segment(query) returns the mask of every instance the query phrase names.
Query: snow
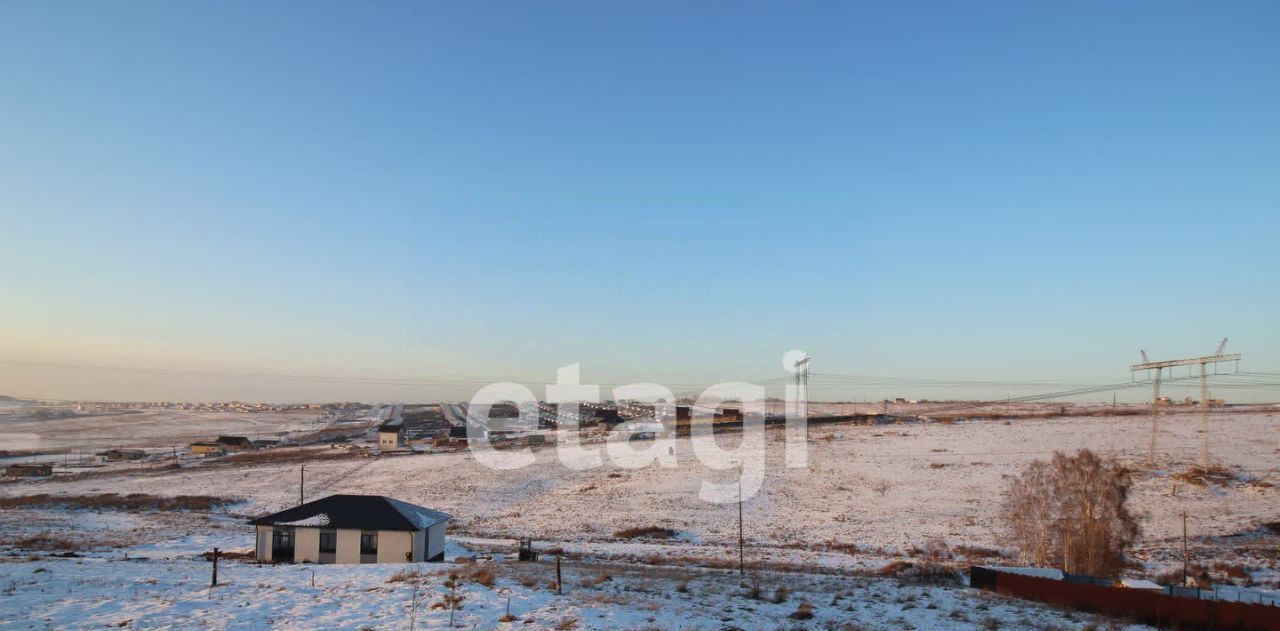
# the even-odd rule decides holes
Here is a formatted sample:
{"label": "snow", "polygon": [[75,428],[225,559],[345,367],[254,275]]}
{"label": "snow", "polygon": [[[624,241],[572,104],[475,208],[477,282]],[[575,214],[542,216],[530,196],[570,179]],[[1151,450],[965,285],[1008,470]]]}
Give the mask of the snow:
{"label": "snow", "polygon": [[423,507],[392,499],[391,502],[396,509],[419,528],[428,528],[431,526],[450,519],[449,515]]}
{"label": "snow", "polygon": [[[764,567],[764,580],[793,582],[819,611],[818,621],[849,620],[873,627],[974,627],[990,614],[1009,627],[1078,626],[1088,619],[1065,620],[954,588],[910,586],[892,580],[858,577],[931,542],[1000,548],[999,498],[1007,477],[1055,451],[1086,447],[1120,458],[1135,470],[1134,511],[1147,516],[1136,557],[1146,578],[1181,565],[1181,513],[1188,510],[1193,558],[1244,563],[1255,581],[1277,582],[1272,539],[1259,538],[1260,524],[1277,521],[1280,421],[1263,414],[1214,414],[1211,452],[1237,474],[1228,485],[1197,486],[1176,478],[1200,457],[1199,415],[1169,414],[1162,419],[1157,463],[1147,466],[1148,417],[1091,417],[867,426],[829,425],[812,427],[808,469],[785,468],[780,431],[769,431],[764,490],[743,504],[747,562]],[[708,504],[696,499],[700,481],[729,479],[701,465],[683,439],[677,443],[675,468],[617,466],[580,470],[561,464],[554,446],[535,450],[536,464],[513,472],[481,467],[469,452],[307,461],[307,497],[339,493],[385,495],[453,514],[446,558],[469,556],[469,549],[494,551],[496,560],[514,554],[516,538],[532,537],[540,550],[561,546],[574,563],[591,562],[616,579],[560,597],[547,593],[545,576],[530,587],[521,583],[521,566],[498,565],[511,575],[498,583],[536,623],[518,628],[553,628],[563,617],[578,616],[584,628],[773,628],[790,625],[797,595],[781,606],[738,597],[743,588],[712,570],[695,568],[737,558],[738,506]],[[403,626],[408,594],[403,584],[385,584],[388,567],[317,566],[317,588],[309,587],[309,568],[228,563],[228,586],[208,594],[205,564],[188,557],[216,546],[226,550],[252,550],[254,533],[245,520],[296,505],[297,463],[197,464],[174,470],[130,469],[80,477],[1,484],[0,495],[119,493],[213,495],[243,500],[227,513],[136,513],[22,509],[0,510],[0,527],[15,539],[43,532],[62,533],[97,551],[94,558],[24,562],[27,552],[0,561],[0,590],[16,584],[15,600],[0,600],[0,628],[13,617],[23,628],[93,626],[134,619],[133,627],[180,626],[185,614],[204,626],[295,628],[310,620],[324,627]],[[470,584],[467,623],[490,629],[504,597]],[[615,531],[648,525],[669,528],[679,533],[669,540],[618,540]],[[159,584],[134,585],[149,575],[133,568],[151,568]],[[686,579],[699,600],[675,590]],[[830,612],[833,592],[851,594]],[[797,578],[787,566],[823,574]],[[620,577],[638,567],[655,576]],[[118,597],[121,589],[138,592],[141,600]],[[440,626],[437,611],[419,625]],[[732,448],[737,437],[725,436],[724,448]],[[652,594],[625,589],[641,584]],[[85,607],[83,622],[73,612]]]}
{"label": "snow", "polygon": [[1065,576],[1061,570],[1049,568],[1023,567],[988,567],[998,572],[1055,580],[1063,580]]}
{"label": "snow", "polygon": [[[906,584],[883,579],[797,575],[760,578],[761,598],[750,598],[751,579],[745,582],[732,573],[565,563],[562,595],[551,586],[556,571],[553,563],[494,562],[497,579],[491,587],[460,580],[461,609],[456,612],[455,626],[466,628],[552,629],[575,622],[580,629],[773,629],[801,625],[789,617],[805,602],[813,607],[814,618],[802,625],[812,628],[844,624],[883,628],[1079,628],[1097,621],[1092,616],[1061,611],[973,590]],[[209,587],[210,563],[192,558],[165,560],[115,556],[0,563],[0,627],[74,629],[125,626],[136,629],[316,629],[408,628],[412,608],[416,628],[447,628],[450,612],[432,608],[449,591],[444,583],[450,570],[468,571],[470,564],[263,565],[225,560],[219,564],[219,586]],[[417,582],[389,581],[395,574],[415,570],[423,574]],[[501,623],[508,604],[516,621]]]}
{"label": "snow", "polygon": [[1121,586],[1132,589],[1140,589],[1160,591],[1164,591],[1164,586],[1158,584],[1147,580],[1141,579],[1125,578],[1120,581]]}
{"label": "snow", "polygon": [[279,522],[275,525],[284,526],[307,527],[321,527],[328,526],[330,522],[329,516],[325,513],[319,513],[303,519],[286,522]]}
{"label": "snow", "polygon": [[[1000,546],[999,499],[1007,478],[1032,460],[1048,458],[1055,449],[1091,448],[1120,458],[1135,467],[1134,511],[1146,515],[1140,555],[1167,563],[1180,558],[1181,511],[1197,516],[1189,525],[1192,535],[1225,535],[1256,530],[1259,524],[1276,520],[1280,461],[1275,458],[1280,421],[1259,414],[1214,415],[1213,453],[1232,464],[1240,475],[1258,480],[1221,487],[1182,484],[1145,466],[1150,420],[1140,417],[1097,417],[962,423],[871,426],[824,426],[812,428],[808,469],[785,469],[780,432],[769,431],[764,490],[744,503],[745,535],[751,548],[829,550],[829,543],[856,544],[867,550],[903,551],[935,540],[988,547]],[[700,481],[729,479],[701,465],[683,439],[677,443],[675,468],[621,468],[608,463],[601,469],[575,470],[559,462],[554,446],[535,450],[536,464],[516,471],[493,471],[478,464],[468,451],[371,459],[315,460],[307,465],[308,496],[341,493],[386,495],[454,515],[454,529],[476,536],[587,543],[612,541],[615,530],[651,525],[671,528],[706,546],[734,546],[737,540],[737,506],[707,504],[696,498]],[[227,496],[246,500],[242,513],[262,515],[295,505],[297,486],[279,481],[296,478],[296,464],[267,463],[241,466],[193,466],[171,471],[132,471],[113,476],[0,485],[0,494],[132,492]],[[1157,471],[1179,472],[1197,461],[1199,448],[1198,416],[1170,414],[1163,419]]]}

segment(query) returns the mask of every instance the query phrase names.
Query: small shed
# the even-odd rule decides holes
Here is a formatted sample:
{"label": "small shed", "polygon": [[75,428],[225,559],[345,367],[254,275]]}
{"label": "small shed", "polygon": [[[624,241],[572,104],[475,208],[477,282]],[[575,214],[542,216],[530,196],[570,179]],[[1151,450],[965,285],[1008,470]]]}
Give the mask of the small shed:
{"label": "small shed", "polygon": [[45,463],[17,463],[6,466],[5,475],[13,477],[40,477],[52,475],[52,465]]}
{"label": "small shed", "polygon": [[223,444],[215,441],[198,441],[190,445],[191,453],[199,455],[220,455],[226,453],[227,450]]}

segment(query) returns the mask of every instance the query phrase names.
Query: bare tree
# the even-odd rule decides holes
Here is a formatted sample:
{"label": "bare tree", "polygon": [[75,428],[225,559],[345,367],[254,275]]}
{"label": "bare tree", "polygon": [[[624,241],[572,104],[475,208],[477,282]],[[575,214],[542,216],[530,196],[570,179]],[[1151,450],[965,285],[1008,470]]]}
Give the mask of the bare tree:
{"label": "bare tree", "polygon": [[1123,565],[1126,553],[1138,539],[1140,528],[1137,518],[1126,507],[1132,484],[1128,471],[1114,459],[1103,459],[1088,450],[1081,450],[1072,457],[1057,451],[1050,462],[1037,461],[1030,464],[1019,477],[1013,479],[1006,490],[1003,517],[1009,542],[1019,548],[1023,562],[1032,565],[1062,568],[1064,572],[1113,577]]}

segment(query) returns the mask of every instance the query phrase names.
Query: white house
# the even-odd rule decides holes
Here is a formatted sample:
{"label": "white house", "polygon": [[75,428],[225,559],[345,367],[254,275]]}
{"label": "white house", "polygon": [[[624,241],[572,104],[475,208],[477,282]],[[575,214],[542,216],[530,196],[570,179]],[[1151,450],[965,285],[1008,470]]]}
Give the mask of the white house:
{"label": "white house", "polygon": [[390,563],[442,561],[444,557],[445,529],[450,515],[383,496],[353,495],[333,495],[250,521],[256,528],[256,557],[259,561],[311,563]]}

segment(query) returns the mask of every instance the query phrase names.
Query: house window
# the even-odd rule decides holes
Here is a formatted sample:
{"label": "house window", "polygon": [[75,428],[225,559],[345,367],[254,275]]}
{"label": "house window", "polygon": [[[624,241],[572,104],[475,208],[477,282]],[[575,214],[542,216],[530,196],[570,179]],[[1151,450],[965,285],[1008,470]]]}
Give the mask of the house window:
{"label": "house window", "polygon": [[377,554],[377,533],[361,533],[361,554]]}
{"label": "house window", "polygon": [[278,527],[273,529],[272,536],[272,558],[279,561],[288,561],[292,559],[294,550],[294,532],[292,528],[282,528]]}
{"label": "house window", "polygon": [[336,541],[337,535],[336,531],[328,531],[322,530],[319,535],[319,551],[322,553],[332,553],[336,552]]}

